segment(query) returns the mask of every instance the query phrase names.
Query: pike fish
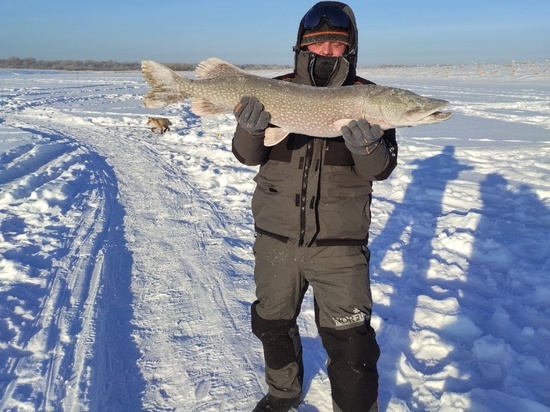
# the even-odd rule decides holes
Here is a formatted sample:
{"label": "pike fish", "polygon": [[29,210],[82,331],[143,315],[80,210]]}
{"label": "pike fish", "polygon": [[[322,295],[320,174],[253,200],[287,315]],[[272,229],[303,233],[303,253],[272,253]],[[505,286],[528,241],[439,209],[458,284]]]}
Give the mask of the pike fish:
{"label": "pike fish", "polygon": [[253,75],[229,63],[216,58],[210,58],[198,64],[195,72],[197,79],[183,77],[162,64],[147,60],[141,63],[142,72],[145,79],[152,89],[145,97],[144,102],[146,107],[154,108],[163,107],[192,97],[191,109],[196,115],[203,116],[220,114],[232,111],[243,96],[255,96],[271,115],[270,123],[277,127],[268,127],[265,134],[264,145],[272,146],[283,140],[290,132],[325,138],[341,136],[340,128],[352,120],[365,119],[371,124],[378,124],[384,130],[392,128],[407,127],[441,122],[451,117],[452,113],[439,111],[449,103],[443,100],[424,97],[403,89],[374,85],[357,85],[327,88],[304,85]]}

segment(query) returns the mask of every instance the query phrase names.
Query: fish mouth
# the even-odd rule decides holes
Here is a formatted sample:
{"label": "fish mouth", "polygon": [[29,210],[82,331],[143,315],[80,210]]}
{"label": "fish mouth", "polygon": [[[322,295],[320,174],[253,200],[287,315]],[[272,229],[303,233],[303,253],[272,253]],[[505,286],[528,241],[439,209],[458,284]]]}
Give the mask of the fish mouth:
{"label": "fish mouth", "polygon": [[419,108],[407,112],[407,116],[411,121],[413,125],[431,124],[440,122],[444,121],[448,119],[452,116],[452,112],[446,111],[441,111],[441,109],[450,103],[444,100],[441,100],[430,109],[432,110],[426,110],[426,108]]}
{"label": "fish mouth", "polygon": [[411,122],[412,126],[433,124],[445,121],[451,117],[453,113],[451,112],[436,111],[420,118],[417,118]]}
{"label": "fish mouth", "polygon": [[436,122],[438,122],[446,120],[451,117],[453,113],[451,112],[447,112],[437,111],[424,118],[426,119],[430,119]]}

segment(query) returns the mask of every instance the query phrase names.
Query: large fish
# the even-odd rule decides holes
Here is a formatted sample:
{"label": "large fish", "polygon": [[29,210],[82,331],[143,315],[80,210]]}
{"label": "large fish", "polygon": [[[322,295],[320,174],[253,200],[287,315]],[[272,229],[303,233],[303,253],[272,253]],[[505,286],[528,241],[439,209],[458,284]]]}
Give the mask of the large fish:
{"label": "large fish", "polygon": [[453,114],[438,111],[449,103],[443,100],[424,97],[403,89],[373,85],[358,85],[328,88],[308,86],[253,75],[231,64],[215,58],[210,58],[198,64],[195,72],[198,79],[194,80],[181,76],[164,65],[151,61],[143,61],[141,65],[144,77],[152,88],[144,100],[145,107],[153,108],[166,106],[189,98],[193,98],[191,108],[194,113],[201,116],[214,115],[232,111],[243,96],[256,96],[271,115],[271,124],[278,127],[269,127],[266,131],[264,142],[265,146],[273,146],[282,140],[290,133],[298,133],[318,137],[329,138],[341,135],[340,128],[353,120],[364,118],[371,124],[379,124],[383,130],[394,128],[436,123],[446,120]]}

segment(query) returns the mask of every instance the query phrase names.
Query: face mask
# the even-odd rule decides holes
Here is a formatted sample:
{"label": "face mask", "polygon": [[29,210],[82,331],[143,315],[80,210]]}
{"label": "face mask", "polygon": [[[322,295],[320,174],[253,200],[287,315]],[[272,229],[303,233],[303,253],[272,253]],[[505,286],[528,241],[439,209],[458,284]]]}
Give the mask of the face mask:
{"label": "face mask", "polygon": [[338,57],[317,56],[318,55],[313,58],[311,66],[311,76],[314,81],[316,86],[325,86],[329,81],[331,76],[335,70],[338,64]]}
{"label": "face mask", "polygon": [[343,83],[349,72],[349,63],[344,56],[334,57],[316,55],[312,53],[310,54],[309,73],[310,77],[314,85],[321,87],[332,85],[338,86]]}

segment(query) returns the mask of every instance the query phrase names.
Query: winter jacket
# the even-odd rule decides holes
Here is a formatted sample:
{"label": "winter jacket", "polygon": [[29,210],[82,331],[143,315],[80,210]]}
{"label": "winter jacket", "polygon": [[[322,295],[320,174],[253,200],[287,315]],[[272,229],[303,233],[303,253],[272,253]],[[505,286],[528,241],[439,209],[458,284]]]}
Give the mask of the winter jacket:
{"label": "winter jacket", "polygon": [[[357,155],[348,150],[342,137],[330,138],[318,138],[292,133],[274,147],[263,146],[263,137],[254,137],[237,125],[232,144],[233,153],[240,162],[247,165],[261,165],[254,179],[257,185],[252,200],[252,211],[257,231],[285,242],[291,241],[301,246],[344,245],[363,245],[367,243],[370,223],[370,206],[373,181],[386,179],[397,165],[397,146],[394,129],[386,130],[381,141],[374,151],[367,155]],[[350,48],[351,55],[337,58],[334,72],[326,87],[373,83],[355,75],[356,63],[356,29],[351,37],[355,41]],[[283,80],[312,85],[312,68],[315,63],[316,55],[295,47],[295,68],[293,73],[277,78]],[[300,28],[297,40],[298,47],[302,33]]]}

